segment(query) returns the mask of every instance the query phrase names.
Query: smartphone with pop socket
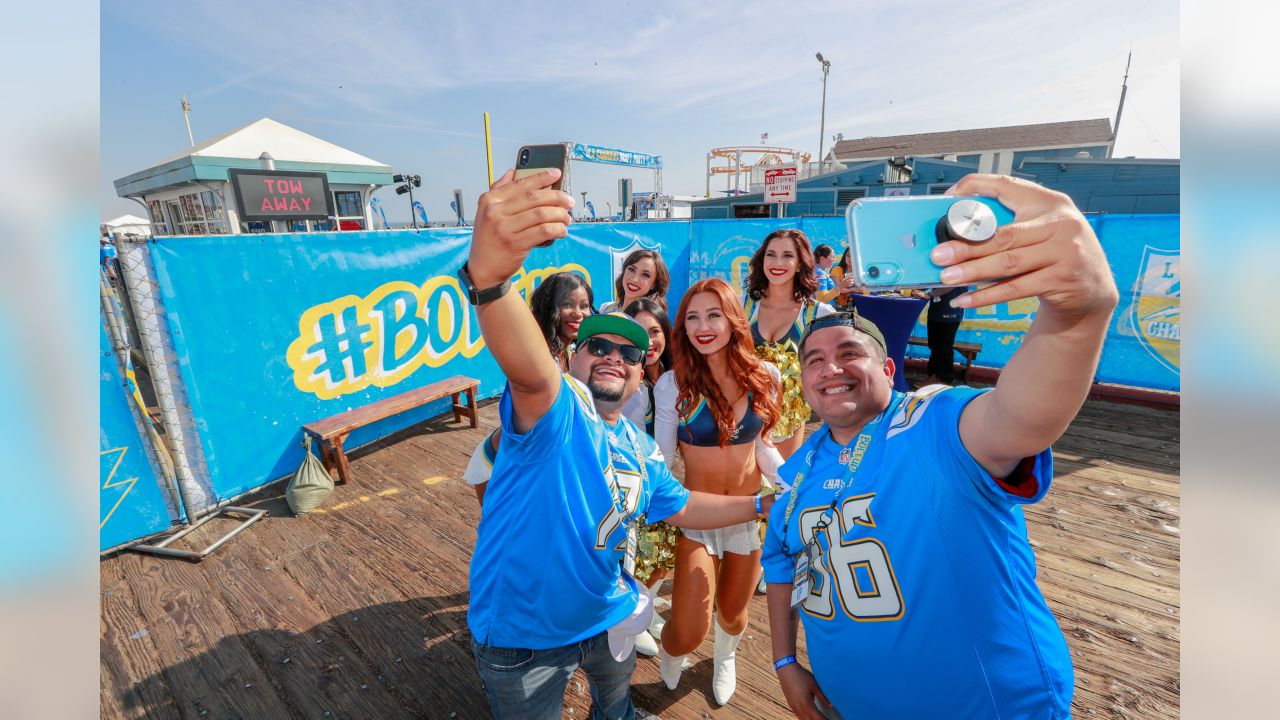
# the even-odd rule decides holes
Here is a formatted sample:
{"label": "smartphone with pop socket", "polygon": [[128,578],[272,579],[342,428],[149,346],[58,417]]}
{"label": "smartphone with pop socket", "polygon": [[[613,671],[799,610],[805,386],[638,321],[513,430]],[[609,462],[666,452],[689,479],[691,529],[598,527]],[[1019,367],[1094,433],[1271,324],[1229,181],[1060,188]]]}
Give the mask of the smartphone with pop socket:
{"label": "smartphone with pop socket", "polygon": [[845,212],[852,267],[850,271],[856,285],[864,291],[887,291],[946,287],[940,278],[942,267],[931,262],[930,253],[937,244],[951,240],[979,243],[990,241],[998,227],[1014,222],[1014,213],[994,199],[976,196],[920,196],[914,197],[866,198],[852,201]]}
{"label": "smartphone with pop socket", "polygon": [[[518,179],[540,172],[549,168],[558,168],[561,172],[561,176],[549,189],[562,190],[568,168],[568,151],[566,145],[562,144],[524,145],[518,151],[513,178]],[[546,247],[554,244],[554,240],[539,244],[539,247]]]}

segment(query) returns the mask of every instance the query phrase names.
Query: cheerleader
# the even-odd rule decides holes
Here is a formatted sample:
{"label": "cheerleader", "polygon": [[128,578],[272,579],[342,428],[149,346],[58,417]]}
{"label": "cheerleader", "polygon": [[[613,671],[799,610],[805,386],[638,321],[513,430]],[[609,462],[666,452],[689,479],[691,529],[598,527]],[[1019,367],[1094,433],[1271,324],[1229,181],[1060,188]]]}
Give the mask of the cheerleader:
{"label": "cheerleader", "polygon": [[805,329],[814,319],[835,312],[831,306],[816,299],[817,281],[814,274],[815,261],[807,237],[798,229],[782,229],[769,234],[750,260],[746,296],[743,303],[757,355],[777,367],[783,376],[781,416],[773,430],[773,440],[785,460],[803,443],[805,425],[812,413],[803,396],[798,355],[798,343]]}
{"label": "cheerleader", "polygon": [[615,301],[602,305],[600,313],[623,312],[635,301],[642,298],[653,299],[666,308],[666,294],[670,285],[670,275],[661,257],[655,250],[639,249],[632,252],[624,259],[622,271],[614,281]]}
{"label": "cheerleader", "polygon": [[[779,419],[779,371],[755,355],[746,316],[729,285],[716,277],[694,283],[680,304],[672,339],[676,366],[660,378],[655,389],[656,440],[669,463],[678,449],[684,461],[686,488],[721,495],[754,495],[769,487],[764,476],[774,476],[783,459],[766,439]],[[687,655],[699,646],[715,623],[713,694],[718,704],[727,704],[736,687],[735,651],[747,625],[747,607],[760,575],[761,542],[758,521],[750,521],[714,531],[684,531],[676,544],[671,617],[661,633],[660,671],[667,688],[676,689]]]}

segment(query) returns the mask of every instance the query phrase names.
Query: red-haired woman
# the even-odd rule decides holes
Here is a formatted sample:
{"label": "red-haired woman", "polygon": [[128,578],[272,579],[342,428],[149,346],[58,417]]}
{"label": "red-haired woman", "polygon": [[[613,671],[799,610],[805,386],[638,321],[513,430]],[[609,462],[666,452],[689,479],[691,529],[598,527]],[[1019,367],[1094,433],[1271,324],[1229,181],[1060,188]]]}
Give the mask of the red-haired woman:
{"label": "red-haired woman", "polygon": [[[669,463],[678,447],[685,464],[685,485],[690,489],[722,495],[754,495],[762,490],[762,474],[775,475],[782,458],[764,439],[778,420],[780,381],[777,370],[754,354],[748,322],[730,285],[715,277],[694,283],[679,306],[672,338],[675,368],[661,376],[655,389],[656,439]],[[708,633],[716,609],[713,693],[718,703],[726,704],[736,687],[735,651],[747,623],[747,606],[759,578],[761,545],[758,520],[711,531],[687,531],[677,540],[671,618],[661,632],[660,672],[668,688],[675,689],[688,654],[699,646]]]}
{"label": "red-haired woman", "polygon": [[622,270],[615,280],[615,300],[601,306],[600,313],[622,312],[635,301],[644,298],[650,298],[666,306],[666,294],[670,284],[670,274],[661,256],[655,250],[639,249],[632,252],[624,259]]}
{"label": "red-haired woman", "polygon": [[814,319],[835,312],[831,305],[816,301],[817,281],[814,274],[815,260],[807,237],[799,229],[783,229],[770,233],[750,260],[746,297],[743,301],[757,355],[775,365],[782,374],[781,416],[773,431],[773,438],[783,458],[789,457],[803,442],[804,426],[812,412],[804,399],[801,384],[797,345],[805,329]]}

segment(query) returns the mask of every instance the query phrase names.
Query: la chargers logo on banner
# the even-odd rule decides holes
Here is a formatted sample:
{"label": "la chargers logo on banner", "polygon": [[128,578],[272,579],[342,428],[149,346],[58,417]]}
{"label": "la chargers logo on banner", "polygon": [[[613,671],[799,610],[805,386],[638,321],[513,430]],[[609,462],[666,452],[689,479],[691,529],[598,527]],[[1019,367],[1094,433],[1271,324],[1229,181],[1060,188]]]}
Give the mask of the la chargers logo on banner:
{"label": "la chargers logo on banner", "polygon": [[1162,250],[1146,246],[1143,255],[1129,310],[1129,317],[1136,335],[1142,345],[1155,359],[1172,372],[1180,373],[1180,253]]}

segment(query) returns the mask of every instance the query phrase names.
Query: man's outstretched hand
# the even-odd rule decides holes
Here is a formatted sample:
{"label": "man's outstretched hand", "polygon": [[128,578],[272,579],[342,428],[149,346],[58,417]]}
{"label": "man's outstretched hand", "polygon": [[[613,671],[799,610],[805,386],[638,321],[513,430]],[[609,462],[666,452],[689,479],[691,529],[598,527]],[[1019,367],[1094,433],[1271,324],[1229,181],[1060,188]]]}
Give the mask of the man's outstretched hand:
{"label": "man's outstretched hand", "polygon": [[941,280],[949,285],[966,285],[1003,277],[991,286],[965,294],[951,303],[962,308],[986,306],[1030,297],[1039,297],[1040,309],[1069,322],[1093,316],[1108,316],[1118,303],[1118,293],[1103,251],[1091,227],[1068,196],[1022,179],[1001,175],[971,174],[958,181],[947,194],[992,196],[1015,213],[1015,222],[999,228],[992,239],[982,243],[952,241],[940,244],[932,251],[933,262],[944,267]]}
{"label": "man's outstretched hand", "polygon": [[574,207],[574,198],[563,192],[549,187],[561,177],[561,170],[553,168],[516,180],[512,169],[506,172],[479,198],[468,261],[468,271],[475,287],[483,289],[501,284],[517,273],[531,249],[547,241],[565,237],[572,219],[569,210]]}

